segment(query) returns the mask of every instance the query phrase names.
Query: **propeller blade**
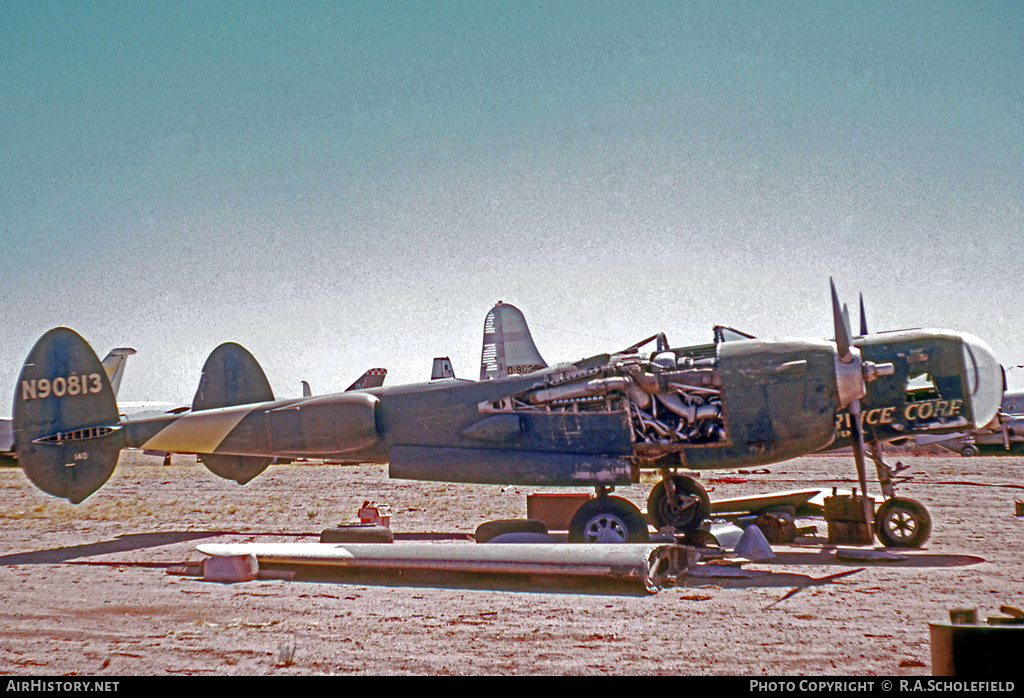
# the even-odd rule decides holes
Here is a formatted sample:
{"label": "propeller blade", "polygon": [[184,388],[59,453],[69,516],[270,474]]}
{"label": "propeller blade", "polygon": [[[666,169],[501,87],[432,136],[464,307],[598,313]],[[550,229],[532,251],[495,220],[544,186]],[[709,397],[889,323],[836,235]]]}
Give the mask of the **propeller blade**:
{"label": "propeller blade", "polygon": [[851,350],[851,341],[847,325],[844,318],[833,279],[830,277],[831,292],[832,298],[835,339],[840,360],[843,363],[849,363],[854,359]]}
{"label": "propeller blade", "polygon": [[860,301],[860,336],[865,336],[869,334],[867,324],[865,308],[863,298],[862,292],[859,297]]}
{"label": "propeller blade", "polygon": [[849,411],[851,416],[853,436],[853,447],[854,455],[862,497],[865,519],[868,530],[869,539],[873,541],[873,526],[871,502],[867,494],[867,485],[864,442],[859,399],[854,399],[849,406]]}
{"label": "propeller blade", "polygon": [[[860,387],[858,392],[848,391],[852,398],[847,405],[851,417],[853,436],[853,451],[861,490],[865,521],[867,525],[869,540],[874,541],[872,509],[867,493],[867,481],[865,459],[865,449],[859,397],[864,396],[862,368],[859,361],[856,362],[851,340],[847,314],[839,302],[834,280],[830,277],[836,345],[839,361],[843,364],[851,365],[849,370],[855,370]],[[837,378],[846,384],[843,374],[848,371],[839,371],[837,365]],[[862,328],[865,324],[862,303]],[[844,376],[848,379],[852,376]]]}

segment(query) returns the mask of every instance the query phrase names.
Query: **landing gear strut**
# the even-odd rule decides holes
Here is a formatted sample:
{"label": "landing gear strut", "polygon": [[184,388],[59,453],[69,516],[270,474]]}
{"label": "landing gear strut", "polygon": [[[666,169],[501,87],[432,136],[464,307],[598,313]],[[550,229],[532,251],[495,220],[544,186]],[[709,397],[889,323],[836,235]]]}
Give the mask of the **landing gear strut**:
{"label": "landing gear strut", "polygon": [[881,490],[886,499],[879,507],[874,518],[874,530],[879,541],[886,547],[919,548],[928,540],[931,530],[931,518],[926,508],[915,500],[896,496],[896,488],[892,476],[901,469],[899,462],[894,469],[882,460],[880,444],[876,441],[871,443],[871,458],[875,463]]}

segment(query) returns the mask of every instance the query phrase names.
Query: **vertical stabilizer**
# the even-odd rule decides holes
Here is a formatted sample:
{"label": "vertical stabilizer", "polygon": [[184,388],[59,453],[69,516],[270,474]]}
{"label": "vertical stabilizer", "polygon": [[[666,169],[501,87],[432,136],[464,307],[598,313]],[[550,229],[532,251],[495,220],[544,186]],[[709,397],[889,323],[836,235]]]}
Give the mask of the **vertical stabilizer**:
{"label": "vertical stabilizer", "polygon": [[116,401],[106,372],[94,352],[81,336],[68,328],[60,327],[45,333],[32,349],[21,371],[13,405],[13,436],[19,464],[28,478],[44,492],[78,504],[101,487],[114,471],[122,443]]}
{"label": "vertical stabilizer", "polygon": [[113,392],[116,397],[119,392],[119,388],[126,365],[127,357],[137,353],[135,349],[126,347],[112,349],[103,360],[102,365],[107,374]]}
{"label": "vertical stabilizer", "polygon": [[237,405],[273,401],[273,393],[265,374],[254,357],[243,347],[235,343],[224,343],[216,348],[210,355],[203,367],[199,386],[193,400],[192,409],[198,411]]}
{"label": "vertical stabilizer", "polygon": [[345,392],[357,390],[363,390],[382,386],[387,374],[387,370],[383,368],[370,368],[363,375],[347,388]]}
{"label": "vertical stabilizer", "polygon": [[[192,411],[196,412],[234,406],[274,401],[274,396],[268,380],[256,359],[241,345],[229,342],[220,345],[211,352],[203,367],[199,386],[193,400]],[[244,485],[265,470],[272,461],[271,457],[210,453],[199,456],[203,465],[217,476],[233,480]]]}
{"label": "vertical stabilizer", "polygon": [[530,373],[547,367],[534,343],[523,314],[517,307],[499,301],[486,316],[484,331],[480,380],[494,379],[511,375],[520,375]]}
{"label": "vertical stabilizer", "polygon": [[431,380],[437,380],[451,378],[455,378],[454,370],[449,357],[434,357],[433,362]]}

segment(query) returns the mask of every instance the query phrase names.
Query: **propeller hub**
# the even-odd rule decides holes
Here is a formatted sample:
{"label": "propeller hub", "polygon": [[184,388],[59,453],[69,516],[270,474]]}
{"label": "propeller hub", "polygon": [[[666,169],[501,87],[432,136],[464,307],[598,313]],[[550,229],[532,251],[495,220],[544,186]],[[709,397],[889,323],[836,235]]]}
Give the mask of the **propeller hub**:
{"label": "propeller hub", "polygon": [[871,382],[881,376],[889,376],[894,374],[895,370],[894,364],[890,363],[877,363],[869,361],[863,361],[862,366],[863,377],[866,382]]}
{"label": "propeller hub", "polygon": [[837,351],[834,357],[835,372],[840,406],[844,408],[866,395],[866,389],[865,378],[859,349],[849,346],[845,356]]}

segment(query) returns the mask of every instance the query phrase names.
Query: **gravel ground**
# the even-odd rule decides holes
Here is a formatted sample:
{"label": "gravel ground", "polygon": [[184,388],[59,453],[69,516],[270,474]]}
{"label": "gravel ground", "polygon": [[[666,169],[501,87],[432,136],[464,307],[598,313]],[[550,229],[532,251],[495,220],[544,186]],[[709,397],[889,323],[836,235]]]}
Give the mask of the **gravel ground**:
{"label": "gravel ground", "polygon": [[[2,535],[0,575],[5,593],[0,618],[0,673],[16,675],[164,675],[457,674],[638,675],[642,674],[919,676],[931,674],[930,621],[946,620],[951,608],[974,607],[982,618],[999,614],[1000,605],[1024,606],[1024,568],[1019,551],[1024,518],[1015,516],[1015,500],[1022,498],[1021,462],[1018,457],[900,456],[911,468],[899,494],[924,502],[934,521],[931,540],[900,562],[838,562],[822,518],[799,519],[800,526],[816,526],[817,535],[774,547],[776,560],[742,565],[757,577],[690,579],[651,595],[636,587],[592,582],[366,574],[298,581],[264,580],[227,585],[169,573],[167,568],[203,558],[195,546],[209,542],[316,541],[322,529],[353,519],[364,499],[389,504],[393,510],[392,527],[399,539],[421,533],[471,534],[482,521],[525,516],[527,488],[389,481],[385,466],[276,465],[244,488],[215,477],[190,458],[176,456],[169,467],[153,457],[126,450],[110,483],[80,506],[39,493],[16,468],[0,468]],[[752,473],[710,472],[702,474],[713,500],[783,490],[856,486],[849,456],[802,457]],[[653,481],[617,490],[643,508]]]}

